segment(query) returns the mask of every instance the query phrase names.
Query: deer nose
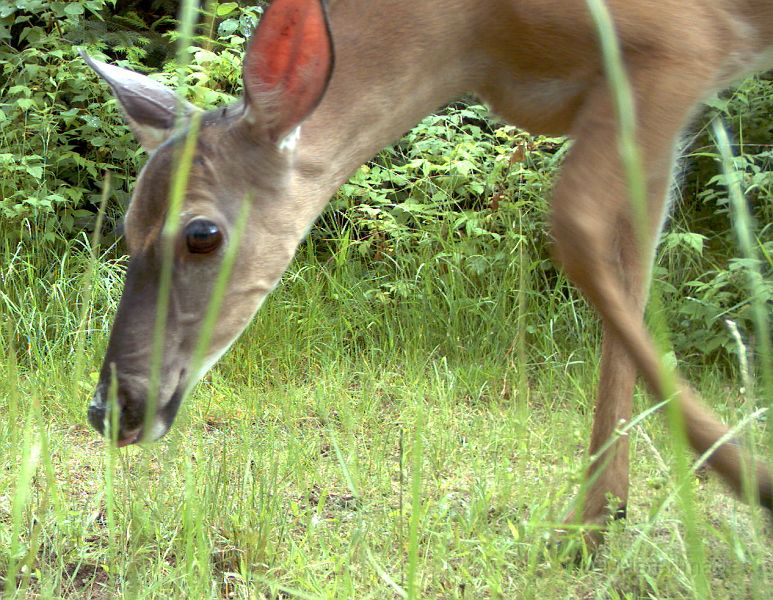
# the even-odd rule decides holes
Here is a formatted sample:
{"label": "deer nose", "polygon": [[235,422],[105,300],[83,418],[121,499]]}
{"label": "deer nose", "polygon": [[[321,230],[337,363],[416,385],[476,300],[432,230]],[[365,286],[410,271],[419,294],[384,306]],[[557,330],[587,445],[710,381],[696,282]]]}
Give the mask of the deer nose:
{"label": "deer nose", "polygon": [[[103,397],[100,389],[98,389],[88,409],[87,414],[88,421],[100,435],[106,436],[105,423],[113,422],[111,413],[112,407],[107,403]],[[142,429],[140,422],[136,423],[127,423],[127,416],[121,409],[120,402],[115,405],[115,409],[119,411],[118,419],[116,420],[118,424],[118,430],[116,440],[118,448],[136,442],[140,437]]]}

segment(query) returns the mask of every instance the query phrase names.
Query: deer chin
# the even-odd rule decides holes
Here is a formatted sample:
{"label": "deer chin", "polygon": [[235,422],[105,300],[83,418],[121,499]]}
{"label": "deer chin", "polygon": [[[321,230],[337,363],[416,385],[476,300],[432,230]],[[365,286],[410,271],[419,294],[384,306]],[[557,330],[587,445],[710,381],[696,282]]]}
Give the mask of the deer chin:
{"label": "deer chin", "polygon": [[171,427],[183,401],[188,394],[188,387],[181,381],[176,388],[168,402],[157,412],[149,430],[142,438],[142,441],[146,441],[153,442],[157,441],[167,433]]}
{"label": "deer chin", "polygon": [[153,422],[149,431],[142,441],[155,442],[161,439],[171,428],[171,422],[168,423],[157,415]]}
{"label": "deer chin", "polygon": [[204,377],[230,348],[239,336],[241,334],[237,334],[232,340],[221,349],[216,351],[204,358],[200,367],[194,375],[187,381],[185,394],[188,395],[191,391]]}

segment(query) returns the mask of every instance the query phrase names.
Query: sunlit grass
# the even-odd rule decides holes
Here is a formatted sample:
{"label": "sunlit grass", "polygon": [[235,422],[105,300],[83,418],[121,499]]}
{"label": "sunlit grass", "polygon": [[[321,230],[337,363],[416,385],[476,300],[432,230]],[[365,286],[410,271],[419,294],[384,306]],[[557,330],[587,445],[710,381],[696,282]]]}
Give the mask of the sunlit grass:
{"label": "sunlit grass", "polygon": [[[316,262],[310,248],[291,268],[282,287],[272,295],[244,338],[189,399],[173,431],[160,444],[105,452],[103,443],[83,423],[92,384],[88,372],[74,382],[66,344],[20,352],[18,372],[13,369],[6,334],[0,382],[0,411],[14,396],[20,425],[3,427],[0,443],[0,541],[0,572],[15,564],[18,584],[40,598],[78,597],[104,589],[134,597],[271,597],[282,590],[291,597],[382,597],[410,589],[426,597],[476,597],[484,594],[525,597],[692,596],[680,514],[667,502],[673,492],[666,426],[652,415],[632,430],[632,496],[629,523],[614,528],[592,569],[563,566],[552,553],[546,537],[565,514],[584,471],[597,340],[592,330],[580,344],[550,339],[550,329],[588,319],[586,310],[540,315],[538,298],[528,299],[526,321],[543,333],[528,337],[527,363],[520,364],[509,343],[518,337],[519,320],[502,319],[500,302],[518,315],[517,277],[495,291],[497,303],[466,296],[450,286],[461,274],[433,268],[430,256],[407,258],[393,277],[398,282],[420,263],[442,292],[394,302],[380,312],[364,292],[385,282],[370,280],[355,263]],[[731,597],[763,597],[772,558],[762,524],[711,476],[701,475],[696,492],[697,525],[707,537],[707,584]],[[721,415],[733,423],[743,418],[745,403],[724,381],[707,375],[702,388],[708,399],[722,398]],[[96,370],[106,333],[91,326],[83,363]],[[78,322],[78,303],[48,306],[73,326]],[[519,409],[522,375],[528,382],[528,412]],[[40,450],[46,439],[51,478],[47,477]],[[650,402],[641,397],[636,413],[644,412]],[[86,254],[71,259],[85,268]],[[497,332],[492,337],[480,334],[486,326]],[[454,331],[439,325],[456,319]],[[105,302],[96,285],[94,302]],[[31,344],[49,344],[44,335]]]}

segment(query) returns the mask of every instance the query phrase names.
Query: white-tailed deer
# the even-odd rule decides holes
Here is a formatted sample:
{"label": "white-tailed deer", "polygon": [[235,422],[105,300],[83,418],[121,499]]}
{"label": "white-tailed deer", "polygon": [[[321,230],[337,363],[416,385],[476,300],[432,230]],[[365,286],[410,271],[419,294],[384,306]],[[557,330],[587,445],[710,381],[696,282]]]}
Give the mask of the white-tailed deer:
{"label": "white-tailed deer", "polygon": [[[191,358],[212,288],[244,197],[251,199],[249,216],[225,304],[205,359],[208,369],[241,333],[291,261],[296,248],[333,193],[357,167],[437,108],[467,92],[477,93],[498,114],[529,131],[569,135],[575,140],[552,196],[552,226],[557,260],[601,315],[604,334],[596,414],[590,441],[590,455],[601,454],[590,468],[591,481],[580,519],[597,524],[625,511],[628,494],[628,442],[624,435],[602,453],[620,423],[631,418],[634,382],[639,373],[656,399],[665,399],[658,355],[642,319],[655,245],[664,220],[677,140],[702,99],[751,71],[773,66],[773,1],[764,0],[607,0],[634,96],[636,131],[646,177],[647,240],[641,249],[618,150],[618,128],[597,34],[584,0],[343,0],[332,3],[329,16],[323,0],[275,0],[264,15],[244,57],[244,94],[240,103],[201,114],[193,161],[180,216],[158,396],[149,430],[143,431],[148,394],[151,347],[161,264],[161,233],[167,212],[174,160],[186,140],[186,120],[175,130],[176,117],[199,112],[150,78],[85,57],[91,66],[109,83],[139,141],[151,155],[139,177],[125,224],[125,236],[132,256],[97,390],[89,410],[89,421],[102,433],[107,414],[107,390],[116,374],[119,445],[161,437],[169,429],[186,391],[207,369],[191,372]],[[728,431],[700,403],[688,385],[679,381],[675,400],[681,408],[689,441],[699,454],[708,451]],[[737,492],[741,492],[744,455],[736,442],[719,444],[708,461]],[[755,464],[756,497],[771,509],[771,477],[766,465]]]}

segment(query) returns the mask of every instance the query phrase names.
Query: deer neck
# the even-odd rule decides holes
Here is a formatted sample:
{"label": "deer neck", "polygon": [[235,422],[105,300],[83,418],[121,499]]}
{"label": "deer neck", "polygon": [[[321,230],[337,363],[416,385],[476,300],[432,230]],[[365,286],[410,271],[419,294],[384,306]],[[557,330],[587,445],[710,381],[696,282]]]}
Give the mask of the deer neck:
{"label": "deer neck", "polygon": [[[422,8],[423,3],[340,2],[335,4],[331,15],[336,57],[335,69],[325,96],[313,114],[302,124],[291,181],[290,199],[299,218],[302,236],[323,209],[329,199],[356,168],[402,135],[428,114],[475,86],[469,75],[472,53],[464,52],[469,46],[458,32],[465,28],[447,16],[454,11]],[[419,40],[408,47],[403,41],[407,39]]]}

